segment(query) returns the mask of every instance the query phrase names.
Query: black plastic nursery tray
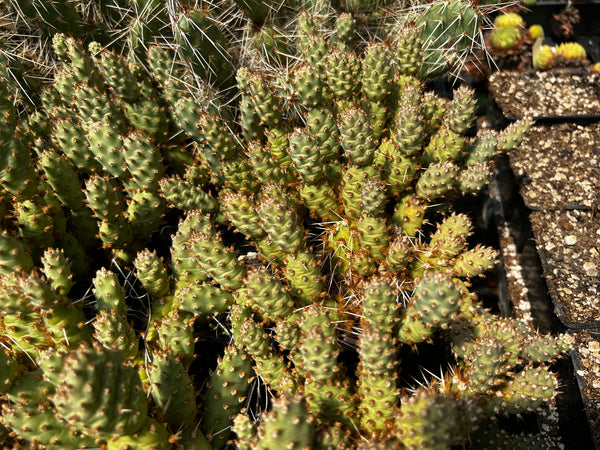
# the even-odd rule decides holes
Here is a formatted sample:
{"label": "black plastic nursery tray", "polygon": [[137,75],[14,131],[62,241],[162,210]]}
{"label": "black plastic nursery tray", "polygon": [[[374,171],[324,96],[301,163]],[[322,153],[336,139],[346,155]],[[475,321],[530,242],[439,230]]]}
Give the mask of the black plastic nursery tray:
{"label": "black plastic nursery tray", "polygon": [[[507,157],[497,158],[495,174],[490,184],[489,189],[498,233],[501,258],[496,271],[498,282],[499,301],[504,315],[512,316],[543,333],[561,334],[566,332],[573,337],[577,332],[566,327],[556,315],[556,309],[549,294],[549,288],[543,275],[543,267],[539,259],[529,220],[530,211],[519,194],[517,182]],[[600,434],[592,434],[591,430],[600,419],[600,414],[595,414],[593,397],[587,398],[583,389],[583,381],[576,378],[577,371],[574,367],[576,352],[572,351],[571,358],[564,358],[556,362],[555,368],[560,384],[560,393],[556,399],[556,404],[538,412],[539,427],[557,438],[547,443],[549,448],[562,448],[568,450],[593,449],[600,450]]]}
{"label": "black plastic nursery tray", "polygon": [[596,449],[600,449],[600,338],[600,334],[583,330],[578,332],[574,336],[574,349],[572,352],[572,359],[576,378],[578,386],[583,402],[584,409],[591,433],[594,440]]}
{"label": "black plastic nursery tray", "polygon": [[[573,338],[572,358],[561,362],[563,394],[557,399],[563,443],[567,449],[600,448],[600,301],[597,290],[600,270],[600,224],[598,207],[600,203],[600,87],[596,75],[563,71],[561,76],[581,81],[580,86],[594,102],[582,101],[550,110],[527,111],[519,100],[529,95],[560,103],[561,94],[553,82],[558,74],[528,74],[529,79],[545,80],[545,87],[539,92],[528,91],[520,97],[505,94],[510,83],[524,78],[522,73],[501,73],[490,78],[490,91],[507,118],[518,118],[527,115],[537,117],[536,123],[529,136],[517,150],[497,161],[496,177],[489,190],[496,199],[497,216],[507,229],[501,238],[507,296],[514,315],[521,315],[543,331],[566,332]],[[493,83],[500,78],[507,82],[502,87]],[[512,253],[517,263],[503,257]],[[569,427],[573,429],[568,436],[564,434]],[[571,86],[572,93],[580,92]],[[580,423],[572,417],[579,417]]]}
{"label": "black plastic nursery tray", "polygon": [[572,329],[600,329],[600,303],[598,299],[598,281],[600,270],[600,253],[597,243],[600,238],[600,223],[597,219],[597,208],[600,202],[600,124],[582,125],[569,123],[533,127],[529,136],[518,149],[511,154],[510,159],[525,206],[531,211],[529,219],[551,298],[555,305],[556,313],[565,326]]}

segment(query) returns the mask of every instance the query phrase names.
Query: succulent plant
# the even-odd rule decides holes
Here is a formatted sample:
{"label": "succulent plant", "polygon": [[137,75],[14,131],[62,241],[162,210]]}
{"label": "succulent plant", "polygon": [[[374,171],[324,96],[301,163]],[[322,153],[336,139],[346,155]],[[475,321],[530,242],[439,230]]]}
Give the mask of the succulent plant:
{"label": "succulent plant", "polygon": [[[469,217],[452,211],[452,202],[462,195],[472,195],[485,186],[494,154],[508,152],[525,138],[531,122],[520,120],[500,132],[474,130],[476,104],[471,90],[461,85],[447,99],[429,90],[425,81],[457,67],[451,53],[463,55],[477,38],[483,14],[468,3],[454,0],[427,6],[416,22],[397,20],[398,35],[376,32],[388,2],[343,2],[344,13],[337,14],[331,4],[304,3],[305,13],[275,2],[237,2],[235,20],[253,22],[265,47],[258,66],[247,66],[231,57],[256,42],[237,45],[221,24],[229,9],[167,11],[174,20],[173,47],[153,45],[167,19],[154,2],[137,2],[124,8],[156,11],[156,16],[140,15],[129,33],[130,56],[59,33],[53,33],[54,51],[61,62],[52,84],[40,92],[41,105],[31,115],[16,110],[2,83],[0,156],[5,163],[0,182],[6,202],[0,238],[0,316],[2,424],[19,438],[40,447],[173,448],[223,448],[232,441],[240,448],[361,448],[361,441],[395,446],[443,448],[485,438],[484,428],[499,415],[533,410],[555,395],[556,379],[547,365],[567,349],[566,339],[540,335],[509,319],[498,319],[479,306],[467,283],[495,265],[495,250],[468,242],[472,226]],[[401,353],[434,342],[445,342],[453,352],[440,379],[428,378],[415,390],[403,379]],[[210,370],[198,369],[205,339],[221,339]],[[268,30],[287,29],[294,23],[296,37]],[[363,26],[377,38],[361,41]]]}
{"label": "succulent plant", "polygon": [[587,55],[585,49],[580,44],[573,42],[566,42],[555,46],[542,45],[534,46],[533,57],[533,64],[535,69],[542,70],[547,70],[556,67],[575,67],[587,64]]}

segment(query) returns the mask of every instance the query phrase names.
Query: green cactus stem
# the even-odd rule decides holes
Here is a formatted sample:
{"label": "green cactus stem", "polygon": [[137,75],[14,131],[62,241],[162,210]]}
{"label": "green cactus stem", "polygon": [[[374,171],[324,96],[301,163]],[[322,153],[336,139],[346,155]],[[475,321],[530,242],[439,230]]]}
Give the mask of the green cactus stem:
{"label": "green cactus stem", "polygon": [[275,406],[260,425],[257,434],[257,440],[256,447],[268,450],[274,450],[284,448],[312,448],[315,435],[314,417],[307,411],[306,404],[300,395],[294,396],[283,396],[275,400]]}
{"label": "green cactus stem", "polygon": [[230,436],[229,428],[233,423],[233,419],[242,409],[249,391],[251,377],[253,372],[251,360],[247,353],[235,345],[231,344],[225,348],[225,352],[219,360],[217,367],[211,374],[207,382],[203,400],[204,416],[202,428],[213,447],[219,449],[224,447]]}
{"label": "green cactus stem", "polygon": [[63,295],[67,295],[73,285],[73,275],[71,270],[71,266],[67,259],[63,250],[54,248],[48,248],[44,253],[41,259],[43,267],[43,272],[53,289],[57,292]]}
{"label": "green cactus stem", "polygon": [[153,351],[151,364],[147,366],[148,376],[152,398],[161,410],[161,418],[169,424],[174,429],[186,428],[192,425],[196,418],[196,400],[192,380],[182,362],[177,356],[171,355],[164,351]]}
{"label": "green cactus stem", "polygon": [[457,398],[432,386],[431,388],[420,388],[412,395],[401,402],[401,406],[396,416],[394,427],[397,431],[399,440],[407,448],[415,449],[420,448],[443,449],[450,445],[460,445],[466,443],[470,432],[475,430],[482,414],[479,406],[475,401],[464,398]]}
{"label": "green cactus stem", "polygon": [[56,391],[54,386],[43,378],[42,370],[38,370],[21,375],[18,381],[7,393],[12,404],[7,402],[2,404],[2,423],[14,431],[22,438],[37,446],[77,448],[83,446],[96,446],[96,438],[84,435],[78,430],[60,417],[57,410],[49,399]]}
{"label": "green cactus stem", "polygon": [[[55,364],[45,364],[44,371],[52,373],[51,380],[56,382],[56,391],[53,400],[61,416],[76,427],[87,431],[109,435],[124,435],[131,434],[141,427],[147,412],[147,405],[141,383],[134,369],[125,365],[122,357],[118,352],[103,350],[99,347],[81,344],[77,351],[59,358]],[[115,388],[127,394],[116,397],[104,396],[104,388],[116,395]],[[124,415],[117,413],[121,409],[128,409],[128,413]],[[56,365],[60,361],[64,364],[61,371]],[[87,384],[89,389],[83,389]]]}
{"label": "green cactus stem", "polygon": [[396,405],[398,394],[395,385],[397,361],[395,351],[395,342],[391,333],[385,331],[374,323],[370,323],[363,328],[361,337],[359,350],[360,362],[357,369],[358,385],[357,393],[360,399],[360,416],[361,428],[374,437],[382,433],[393,416],[393,409]]}
{"label": "green cactus stem", "polygon": [[435,331],[441,328],[445,328],[457,315],[459,311],[462,297],[459,287],[450,275],[439,272],[426,273],[415,288],[413,299],[408,308],[404,310],[399,332],[400,341],[413,344],[429,339]]}
{"label": "green cactus stem", "polygon": [[210,10],[195,10],[185,14],[181,14],[177,21],[175,29],[175,37],[179,45],[179,51],[183,57],[189,64],[194,73],[224,89],[229,89],[233,87],[235,81],[231,55],[229,54],[227,40],[221,30],[218,22],[213,16]]}

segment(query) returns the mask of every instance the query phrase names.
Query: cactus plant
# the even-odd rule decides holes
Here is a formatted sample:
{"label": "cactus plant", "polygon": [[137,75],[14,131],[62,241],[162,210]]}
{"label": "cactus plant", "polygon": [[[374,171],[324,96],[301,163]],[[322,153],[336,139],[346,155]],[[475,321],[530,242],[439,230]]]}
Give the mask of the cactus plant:
{"label": "cactus plant", "polygon": [[[486,184],[491,158],[518,145],[527,133],[530,121],[519,121],[501,132],[476,132],[473,92],[460,86],[448,100],[429,90],[426,80],[455,68],[452,52],[463,55],[478,38],[482,16],[475,6],[456,0],[420,7],[424,17],[390,24],[383,10],[391,2],[343,2],[344,13],[336,14],[334,4],[302,2],[304,13],[277,2],[237,2],[233,19],[216,4],[205,10],[157,11],[158,2],[124,2],[124,10],[141,13],[128,29],[129,58],[96,44],[53,32],[54,50],[61,63],[52,84],[42,91],[36,114],[18,114],[3,85],[0,155],[5,163],[0,183],[9,205],[2,220],[0,278],[3,306],[0,317],[3,407],[2,424],[24,440],[40,446],[131,448],[223,448],[232,441],[240,448],[361,448],[361,439],[397,447],[462,445],[481,436],[476,429],[502,414],[529,411],[553,397],[557,383],[547,363],[567,349],[565,342],[531,332],[508,319],[495,326],[493,316],[479,307],[467,284],[495,264],[495,250],[468,242],[472,224],[466,215],[451,212],[454,199],[475,193]],[[399,355],[432,341],[446,342],[454,353],[441,380],[427,379],[422,388],[411,389],[402,375]],[[261,32],[239,46],[221,23],[251,23]],[[257,66],[243,66],[253,58],[232,58],[258,42],[263,44]],[[221,339],[210,369],[199,360],[208,354],[204,341]],[[155,46],[167,20],[173,20],[172,45]],[[401,33],[390,35],[378,29],[378,21]],[[38,413],[35,430],[26,423],[34,408]],[[526,383],[536,383],[541,389],[526,391]],[[443,421],[442,434],[431,433]]]}

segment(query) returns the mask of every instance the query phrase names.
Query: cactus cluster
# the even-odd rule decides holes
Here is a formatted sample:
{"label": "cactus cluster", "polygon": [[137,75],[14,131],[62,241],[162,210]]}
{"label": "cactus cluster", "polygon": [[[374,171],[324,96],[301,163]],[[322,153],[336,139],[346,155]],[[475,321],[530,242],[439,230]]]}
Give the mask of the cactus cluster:
{"label": "cactus cluster", "polygon": [[[496,16],[491,28],[487,33],[486,44],[490,54],[495,58],[495,62],[503,69],[523,68],[523,61],[514,61],[514,57],[521,58],[526,55],[529,60],[529,51],[531,51],[531,63],[528,63],[527,68],[531,67],[536,70],[548,70],[553,68],[572,67],[583,67],[589,64],[585,48],[578,43],[569,41],[573,38],[572,33],[562,38],[567,41],[553,46],[544,44],[544,28],[538,24],[531,25],[527,29],[523,18],[520,14],[521,8],[508,7]],[[573,13],[572,9],[567,8],[563,14],[569,14]],[[575,10],[575,16],[579,21],[579,13]]]}
{"label": "cactus cluster", "polygon": [[[474,194],[486,185],[494,155],[512,150],[527,134],[530,122],[522,119],[502,131],[476,131],[474,92],[461,85],[446,99],[428,87],[427,78],[454,69],[453,51],[466,51],[479,33],[480,11],[465,2],[454,0],[430,5],[418,21],[385,22],[387,2],[344,2],[344,13],[316,3],[295,18],[296,34],[279,40],[276,28],[289,20],[290,8],[264,2],[235,2],[245,20],[254,24],[253,46],[262,38],[257,66],[233,61],[230,37],[215,18],[226,16],[229,10],[185,8],[173,26],[174,47],[140,42],[125,55],[64,29],[53,34],[53,49],[60,61],[52,83],[40,91],[38,107],[21,112],[14,104],[8,81],[0,84],[1,225],[0,244],[0,384],[1,424],[15,439],[41,448],[220,449],[231,443],[240,448],[441,448],[478,442],[482,448],[502,441],[523,449],[541,437],[513,434],[502,426],[501,415],[532,412],[554,397],[557,380],[549,364],[569,347],[565,337],[542,336],[509,319],[499,319],[484,309],[470,290],[470,281],[495,266],[496,251],[470,242],[472,221],[451,207],[458,196]],[[404,374],[403,356],[435,343],[446,347],[441,376],[426,376],[417,388]],[[159,35],[167,19],[158,2],[134,2],[155,12],[128,40]],[[216,339],[218,352],[205,371],[206,343]],[[379,32],[384,22],[395,32]]]}
{"label": "cactus cluster", "polygon": [[535,69],[542,70],[546,70],[557,67],[578,67],[588,65],[587,55],[585,49],[581,44],[574,42],[565,42],[555,46],[543,45],[539,44],[533,48],[533,64]]}
{"label": "cactus cluster", "polygon": [[525,32],[523,19],[520,15],[514,12],[500,13],[496,18],[495,17],[493,30],[491,31],[489,41],[492,49],[504,51],[513,49],[520,48],[523,40],[522,34]]}

